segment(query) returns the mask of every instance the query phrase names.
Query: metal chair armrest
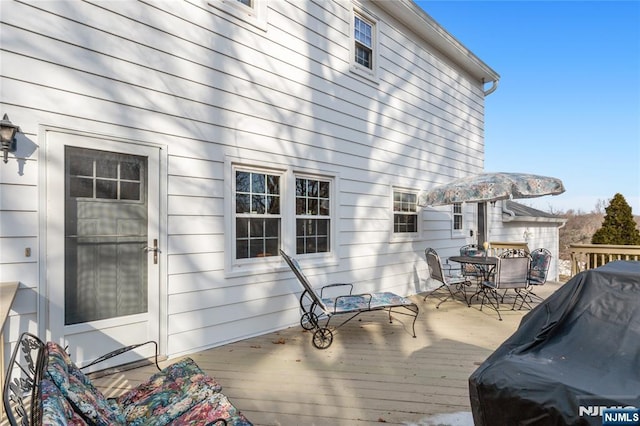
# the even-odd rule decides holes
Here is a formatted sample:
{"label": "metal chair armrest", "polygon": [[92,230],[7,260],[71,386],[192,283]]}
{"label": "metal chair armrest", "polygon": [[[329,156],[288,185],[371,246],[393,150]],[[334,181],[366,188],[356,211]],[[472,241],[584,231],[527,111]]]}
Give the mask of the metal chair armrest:
{"label": "metal chair armrest", "polygon": [[323,293],[325,289],[339,287],[343,286],[347,286],[349,287],[349,291],[348,295],[351,295],[353,290],[353,284],[351,283],[332,283],[334,284],[329,284],[322,287],[320,291],[320,298],[323,298]]}
{"label": "metal chair armrest", "polygon": [[158,363],[158,346],[157,342],[153,341],[147,341],[147,342],[131,345],[114,350],[99,357],[90,363],[80,368],[82,370],[114,357],[130,351],[142,346],[149,344],[154,344],[155,348],[155,354],[154,361],[156,368],[160,371],[161,369]]}

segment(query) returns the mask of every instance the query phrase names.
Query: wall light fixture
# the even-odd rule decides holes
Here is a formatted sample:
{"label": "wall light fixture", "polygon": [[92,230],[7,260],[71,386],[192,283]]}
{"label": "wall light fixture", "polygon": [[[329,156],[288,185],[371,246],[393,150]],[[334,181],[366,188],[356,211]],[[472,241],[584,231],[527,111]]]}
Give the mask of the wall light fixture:
{"label": "wall light fixture", "polygon": [[7,114],[5,113],[3,118],[0,122],[0,133],[1,149],[3,153],[3,157],[4,163],[8,163],[8,152],[15,152],[17,147],[17,142],[15,136],[16,132],[20,130],[19,126],[13,124],[9,119]]}

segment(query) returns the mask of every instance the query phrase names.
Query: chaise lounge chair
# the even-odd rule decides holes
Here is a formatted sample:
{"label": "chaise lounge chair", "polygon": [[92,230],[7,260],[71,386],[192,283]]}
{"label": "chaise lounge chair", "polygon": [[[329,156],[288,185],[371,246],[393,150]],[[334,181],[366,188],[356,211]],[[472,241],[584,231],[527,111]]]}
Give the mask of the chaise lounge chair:
{"label": "chaise lounge chair", "polygon": [[[419,311],[417,305],[410,300],[390,292],[352,294],[354,284],[330,284],[321,288],[319,296],[303,273],[297,261],[289,256],[285,252],[280,250],[282,256],[294,273],[304,289],[300,297],[300,304],[302,311],[300,323],[305,330],[315,330],[313,334],[312,343],[317,349],[326,349],[333,343],[333,333],[329,328],[329,322],[333,316],[342,315],[348,315],[347,319],[337,326],[334,330],[345,324],[363,312],[385,310],[389,311],[389,321],[392,322],[391,312],[399,314],[413,316],[412,331],[415,339],[415,324]],[[323,297],[323,292],[328,288],[336,289],[342,287],[349,292],[335,297]],[[326,317],[326,322],[322,325],[320,321]],[[393,308],[402,308],[408,311],[397,310]]]}

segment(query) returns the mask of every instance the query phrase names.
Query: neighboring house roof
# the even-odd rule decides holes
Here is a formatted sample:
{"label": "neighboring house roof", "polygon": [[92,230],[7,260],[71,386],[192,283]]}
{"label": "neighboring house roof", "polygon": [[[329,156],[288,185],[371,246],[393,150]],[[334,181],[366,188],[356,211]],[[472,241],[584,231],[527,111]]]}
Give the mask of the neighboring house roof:
{"label": "neighboring house roof", "polygon": [[448,57],[477,80],[485,83],[492,82],[496,85],[501,76],[474,54],[442,27],[412,0],[372,0],[381,8],[399,20],[417,35]]}
{"label": "neighboring house roof", "polygon": [[523,222],[541,222],[560,223],[564,224],[568,219],[556,215],[533,208],[510,200],[506,200],[503,204],[503,222],[514,222],[518,221]]}

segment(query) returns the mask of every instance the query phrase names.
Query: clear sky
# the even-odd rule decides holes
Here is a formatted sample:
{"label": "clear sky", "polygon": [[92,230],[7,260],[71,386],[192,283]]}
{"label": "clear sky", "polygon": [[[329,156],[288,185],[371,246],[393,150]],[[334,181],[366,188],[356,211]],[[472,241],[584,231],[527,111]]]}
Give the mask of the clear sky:
{"label": "clear sky", "polygon": [[616,193],[621,193],[632,208],[633,214],[640,215],[640,1],[415,1],[438,23],[501,76],[498,89],[486,98],[485,121],[485,171],[529,172],[561,178],[567,191],[562,195],[515,201],[546,211],[559,212],[571,209],[585,213],[593,211],[600,200],[607,204]]}

